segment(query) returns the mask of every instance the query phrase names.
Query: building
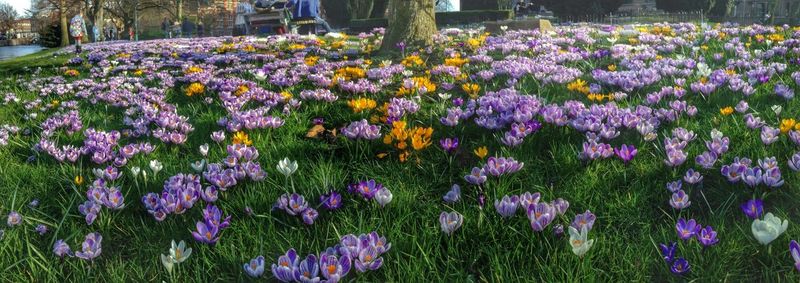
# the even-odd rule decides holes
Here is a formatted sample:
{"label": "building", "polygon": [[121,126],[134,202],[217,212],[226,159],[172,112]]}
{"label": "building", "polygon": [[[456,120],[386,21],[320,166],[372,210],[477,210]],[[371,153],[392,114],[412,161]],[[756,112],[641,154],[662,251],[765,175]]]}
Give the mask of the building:
{"label": "building", "polygon": [[[797,13],[800,6],[800,0],[735,0],[733,10],[730,15],[733,17],[744,17],[765,18],[767,14],[777,19],[794,18],[793,15]],[[773,12],[769,12],[772,4],[775,4]]]}
{"label": "building", "polygon": [[656,0],[628,0],[618,8],[617,12],[621,13],[632,14],[638,14],[650,12],[654,12],[658,11],[656,5]]}
{"label": "building", "polygon": [[29,38],[31,39],[39,37],[38,33],[34,32],[32,28],[32,20],[29,18],[20,19],[16,20],[14,24],[14,28],[8,32],[12,38]]}

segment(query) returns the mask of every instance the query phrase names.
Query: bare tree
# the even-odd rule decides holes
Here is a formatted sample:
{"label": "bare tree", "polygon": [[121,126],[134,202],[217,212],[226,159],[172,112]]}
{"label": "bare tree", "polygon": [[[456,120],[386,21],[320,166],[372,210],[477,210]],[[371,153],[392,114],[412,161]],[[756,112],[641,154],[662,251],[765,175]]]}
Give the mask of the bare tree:
{"label": "bare tree", "polygon": [[18,15],[14,7],[7,3],[0,3],[0,29],[3,33],[7,33],[14,28],[16,19],[17,19]]}

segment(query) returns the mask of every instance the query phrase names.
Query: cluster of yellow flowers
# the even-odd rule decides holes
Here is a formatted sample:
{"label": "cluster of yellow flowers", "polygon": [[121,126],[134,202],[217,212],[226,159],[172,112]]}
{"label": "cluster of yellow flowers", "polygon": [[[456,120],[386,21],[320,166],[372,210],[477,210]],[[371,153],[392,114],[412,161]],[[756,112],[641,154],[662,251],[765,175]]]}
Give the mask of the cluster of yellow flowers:
{"label": "cluster of yellow flowers", "polygon": [[800,131],[800,124],[799,122],[798,124],[794,118],[787,118],[789,119],[784,119],[782,120],[779,128],[780,128],[781,133],[785,134],[792,130],[799,131]]}
{"label": "cluster of yellow flowers", "polygon": [[407,67],[413,67],[424,66],[424,62],[419,55],[409,55],[404,58],[401,62],[401,64]]}
{"label": "cluster of yellow flowers", "polygon": [[252,45],[249,44],[242,47],[242,51],[246,52],[251,53],[256,51],[256,48]]}
{"label": "cluster of yellow flowers", "polygon": [[139,69],[136,69],[133,73],[134,76],[142,76],[144,74],[143,70]]}
{"label": "cluster of yellow flowers", "polygon": [[465,64],[469,62],[469,60],[465,58],[462,58],[460,54],[457,53],[454,57],[447,58],[443,61],[446,66],[461,67]]}
{"label": "cluster of yellow flowers", "polygon": [[65,71],[64,75],[66,76],[70,76],[74,77],[80,75],[80,72],[74,69],[69,69]]}
{"label": "cluster of yellow flowers", "polygon": [[723,116],[727,116],[732,114],[734,111],[733,107],[729,106],[721,108],[720,107],[720,112]]}
{"label": "cluster of yellow flowers", "polygon": [[376,101],[372,99],[366,98],[359,98],[357,99],[353,99],[349,100],[347,104],[351,108],[354,113],[359,113],[368,110],[374,109],[377,105]]}
{"label": "cluster of yellow flowers", "polygon": [[431,139],[433,131],[433,127],[416,127],[409,129],[406,128],[407,124],[405,121],[396,121],[392,123],[392,129],[390,134],[384,136],[383,142],[388,145],[393,144],[395,148],[400,151],[398,157],[401,162],[405,162],[411,154],[411,152],[408,148],[408,141],[410,138],[411,148],[415,151],[419,151],[423,150],[431,145]]}
{"label": "cluster of yellow flowers", "polygon": [[301,50],[306,48],[306,46],[302,44],[292,44],[288,46],[288,48],[290,51],[294,51]]}
{"label": "cluster of yellow flowers", "polygon": [[232,139],[232,143],[235,144],[242,144],[248,146],[252,145],[252,141],[247,134],[241,131],[237,131],[233,136]]}
{"label": "cluster of yellow flowers", "polygon": [[225,53],[229,51],[231,51],[235,49],[235,47],[233,43],[223,43],[223,44],[215,50],[219,53]]}
{"label": "cluster of yellow flowers", "polygon": [[242,84],[243,85],[240,85],[234,93],[235,96],[240,96],[248,92],[249,90],[249,89],[246,85]]}
{"label": "cluster of yellow flowers", "polygon": [[586,82],[580,79],[577,79],[577,80],[568,84],[567,85],[567,89],[571,91],[574,91],[579,92],[584,94],[588,94],[589,92],[589,88]]}
{"label": "cluster of yellow flowers", "polygon": [[315,66],[317,63],[319,59],[319,57],[317,56],[309,56],[304,58],[304,63],[308,66]]}
{"label": "cluster of yellow flowers", "polygon": [[131,56],[131,54],[122,52],[117,54],[117,58],[130,58]]}
{"label": "cluster of yellow flowers", "polygon": [[463,83],[461,87],[464,92],[468,94],[470,98],[475,99],[478,97],[478,94],[480,90],[481,89],[479,85],[474,83]]}
{"label": "cluster of yellow flowers", "polygon": [[429,77],[412,77],[411,80],[413,81],[414,85],[412,89],[406,88],[405,86],[401,86],[396,92],[396,96],[401,96],[415,94],[421,94],[430,93],[436,91],[436,84],[431,81]]}
{"label": "cluster of yellow flowers", "polygon": [[280,94],[285,102],[287,102],[292,99],[293,96],[290,92],[286,91],[282,91]]}
{"label": "cluster of yellow flowers", "polygon": [[614,98],[613,94],[608,94],[606,95],[602,94],[588,93],[587,96],[588,100],[595,102],[601,102],[606,99],[610,101],[614,99]]}
{"label": "cluster of yellow flowers", "polygon": [[188,68],[183,72],[186,74],[190,74],[203,72],[203,69],[197,66],[192,66]]}
{"label": "cluster of yellow flowers", "polygon": [[205,91],[205,86],[201,83],[197,82],[193,82],[186,88],[185,92],[186,96],[190,97],[194,95],[198,95],[204,93]]}
{"label": "cluster of yellow flowers", "polygon": [[672,30],[671,26],[666,26],[656,25],[657,26],[653,26],[649,33],[656,34],[667,36],[673,36],[675,35],[673,31]]}

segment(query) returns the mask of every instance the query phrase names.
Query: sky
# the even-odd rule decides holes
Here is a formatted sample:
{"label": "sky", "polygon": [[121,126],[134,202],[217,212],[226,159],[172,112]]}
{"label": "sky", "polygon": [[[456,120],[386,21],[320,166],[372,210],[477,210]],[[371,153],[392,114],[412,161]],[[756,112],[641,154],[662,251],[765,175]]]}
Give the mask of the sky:
{"label": "sky", "polygon": [[31,1],[29,0],[0,0],[0,2],[2,2],[10,4],[16,9],[18,14],[20,15],[24,15],[25,14],[27,9],[29,9],[31,5]]}

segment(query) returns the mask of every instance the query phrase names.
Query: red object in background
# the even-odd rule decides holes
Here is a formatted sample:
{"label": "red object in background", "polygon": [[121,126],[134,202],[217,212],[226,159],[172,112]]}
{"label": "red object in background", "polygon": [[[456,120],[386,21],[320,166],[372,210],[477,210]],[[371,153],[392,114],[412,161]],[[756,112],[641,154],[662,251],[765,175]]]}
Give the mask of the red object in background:
{"label": "red object in background", "polygon": [[275,31],[277,35],[282,35],[286,33],[286,29],[285,26],[281,26],[277,27]]}

